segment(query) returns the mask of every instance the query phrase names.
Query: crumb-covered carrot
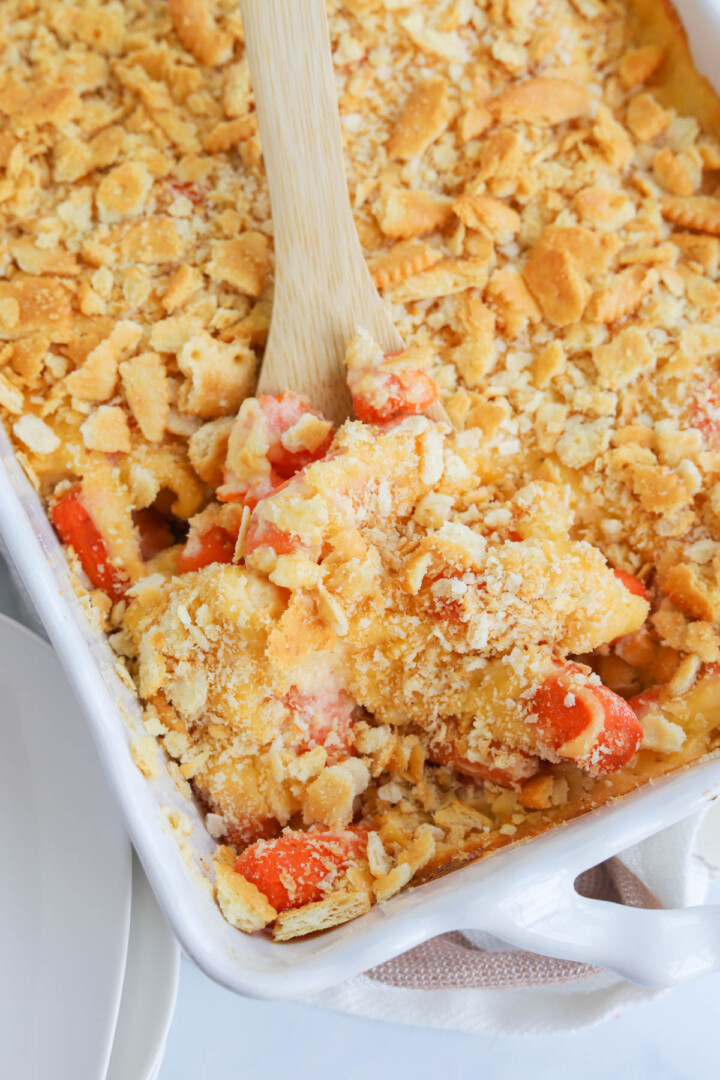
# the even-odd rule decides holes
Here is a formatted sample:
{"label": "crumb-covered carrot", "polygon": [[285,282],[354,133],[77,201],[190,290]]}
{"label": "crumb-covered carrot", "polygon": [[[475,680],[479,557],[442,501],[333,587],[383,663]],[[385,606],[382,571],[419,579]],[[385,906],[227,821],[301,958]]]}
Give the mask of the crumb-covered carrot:
{"label": "crumb-covered carrot", "polygon": [[477,574],[471,574],[459,569],[445,568],[438,574],[428,576],[426,581],[430,588],[430,594],[431,600],[428,606],[428,612],[431,617],[441,619],[450,624],[460,624],[463,620],[464,605],[461,598],[469,588],[475,591],[484,591],[485,587],[484,582],[480,580]]}
{"label": "crumb-covered carrot", "polygon": [[178,557],[178,573],[185,573],[198,570],[214,563],[232,563],[236,541],[222,526],[215,525],[210,527],[207,531],[190,537],[184,546]]}
{"label": "crumb-covered carrot", "polygon": [[628,702],[601,684],[592,683],[574,664],[565,664],[546,680],[529,702],[530,715],[534,717],[535,733],[539,747],[544,746],[559,757],[574,761],[582,769],[594,775],[600,775],[617,770],[631,759],[639,747],[643,733],[638,718]]}
{"label": "crumb-covered carrot", "polygon": [[82,502],[82,492],[78,486],[61,496],[52,507],[51,514],[53,523],[63,542],[74,549],[84,571],[94,586],[104,591],[114,600],[120,600],[128,586],[120,570],[112,564],[105,541]]}
{"label": "crumb-covered carrot", "polygon": [[441,743],[431,743],[428,749],[428,759],[434,763],[448,765],[461,774],[478,779],[491,781],[502,786],[511,786],[525,781],[536,775],[540,768],[540,762],[538,758],[519,749],[505,747],[498,743],[492,743],[482,755],[474,754],[472,758],[468,756],[468,746],[461,740],[456,740],[451,736]]}
{"label": "crumb-covered carrot", "polygon": [[373,424],[385,423],[400,416],[422,413],[436,401],[439,395],[439,389],[433,380],[422,370],[409,370],[393,372],[380,369],[352,373],[348,380],[352,395],[355,414],[360,421]]}
{"label": "crumb-covered carrot", "polygon": [[[261,394],[257,400],[266,417],[271,441],[266,455],[273,469],[284,479],[288,479],[311,462],[325,456],[333,437],[333,428],[309,404],[307,400],[290,391],[276,397]],[[302,429],[315,427],[317,433],[312,437]]]}
{"label": "crumb-covered carrot", "polygon": [[618,569],[614,569],[614,574],[628,590],[631,594],[639,596],[646,601],[650,601],[650,594],[644,583],[639,579],[633,575],[625,571]]}
{"label": "crumb-covered carrot", "polygon": [[261,395],[243,403],[229,439],[227,461],[222,485],[216,490],[219,500],[240,502],[252,509],[260,501],[309,464],[325,455],[331,444],[334,432],[333,426],[312,408],[306,399],[289,391],[277,396]]}
{"label": "crumb-covered carrot", "polygon": [[245,554],[248,555],[261,546],[267,546],[273,549],[277,555],[290,554],[297,551],[302,550],[303,546],[298,537],[290,533],[285,532],[266,522],[260,521],[254,517],[250,523],[245,540]]}
{"label": "crumb-covered carrot", "polygon": [[296,750],[300,753],[321,745],[327,750],[330,763],[344,760],[353,753],[352,716],[355,705],[353,699],[343,690],[326,690],[322,692],[304,692],[293,686],[285,697],[285,704],[291,709],[294,728],[297,737]]}
{"label": "crumb-covered carrot", "polygon": [[659,687],[652,687],[628,699],[627,704],[633,711],[640,721],[653,709],[659,705]]}
{"label": "crumb-covered carrot", "polygon": [[257,816],[247,814],[243,817],[238,816],[230,823],[226,823],[225,837],[230,844],[241,847],[245,845],[252,844],[260,840],[267,840],[278,836],[282,827],[275,817]]}
{"label": "crumb-covered carrot", "polygon": [[697,390],[691,399],[690,418],[692,427],[700,431],[707,449],[716,450],[720,449],[720,380],[714,380]]}
{"label": "crumb-covered carrot", "polygon": [[169,179],[167,183],[174,196],[181,196],[186,198],[196,207],[202,202],[205,196],[195,183],[184,182],[174,179]]}
{"label": "crumb-covered carrot", "polygon": [[269,473],[260,480],[252,484],[239,481],[225,470],[225,482],[216,490],[216,496],[221,503],[235,503],[253,510],[258,502],[272,494],[276,490],[286,481],[271,468]]}
{"label": "crumb-covered carrot", "polygon": [[328,892],[343,871],[364,857],[367,846],[367,832],[361,829],[349,829],[338,833],[328,831],[311,833],[289,832],[274,840],[261,840],[253,844],[242,853],[235,864],[235,869],[260,890],[278,912],[315,902]]}

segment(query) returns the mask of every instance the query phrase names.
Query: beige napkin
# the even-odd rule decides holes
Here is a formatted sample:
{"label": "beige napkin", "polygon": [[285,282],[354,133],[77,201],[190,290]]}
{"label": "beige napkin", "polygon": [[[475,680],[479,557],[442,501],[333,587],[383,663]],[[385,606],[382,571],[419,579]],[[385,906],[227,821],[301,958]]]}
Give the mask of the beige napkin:
{"label": "beige napkin", "polygon": [[[421,990],[474,988],[505,989],[563,983],[597,974],[600,969],[587,964],[552,959],[521,950],[501,951],[491,948],[495,941],[487,935],[455,932],[441,935],[367,972],[369,978],[395,987]],[[577,888],[583,895],[635,907],[658,907],[662,906],[639,879],[617,857],[586,872],[578,879]]]}

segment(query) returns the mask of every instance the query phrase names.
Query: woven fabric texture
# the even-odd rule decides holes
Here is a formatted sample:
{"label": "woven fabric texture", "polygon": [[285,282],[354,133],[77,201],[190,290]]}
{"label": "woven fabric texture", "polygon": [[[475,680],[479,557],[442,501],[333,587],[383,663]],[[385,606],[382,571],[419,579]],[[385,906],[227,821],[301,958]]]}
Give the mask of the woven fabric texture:
{"label": "woven fabric texture", "polygon": [[[515,989],[572,982],[598,974],[600,969],[586,964],[554,959],[519,950],[492,951],[476,947],[461,932],[451,932],[437,937],[368,971],[367,975],[376,981],[399,988],[421,990],[456,989]],[[619,859],[614,858],[581,874],[576,883],[576,889],[584,896],[634,907],[660,907],[659,903],[648,889]]]}

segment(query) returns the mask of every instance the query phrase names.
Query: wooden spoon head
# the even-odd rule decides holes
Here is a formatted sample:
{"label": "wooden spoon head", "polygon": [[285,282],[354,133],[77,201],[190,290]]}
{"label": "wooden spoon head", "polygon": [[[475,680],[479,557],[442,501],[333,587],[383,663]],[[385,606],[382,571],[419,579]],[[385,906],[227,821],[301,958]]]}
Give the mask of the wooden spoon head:
{"label": "wooden spoon head", "polygon": [[358,245],[357,251],[333,280],[328,281],[326,266],[319,276],[314,272],[312,253],[303,256],[304,269],[285,263],[278,267],[278,278],[270,331],[258,385],[259,393],[277,393],[289,388],[308,397],[312,404],[336,424],[352,416],[352,400],[346,383],[345,352],[347,343],[360,327],[366,328],[387,353],[400,351],[404,346],[373,284]]}

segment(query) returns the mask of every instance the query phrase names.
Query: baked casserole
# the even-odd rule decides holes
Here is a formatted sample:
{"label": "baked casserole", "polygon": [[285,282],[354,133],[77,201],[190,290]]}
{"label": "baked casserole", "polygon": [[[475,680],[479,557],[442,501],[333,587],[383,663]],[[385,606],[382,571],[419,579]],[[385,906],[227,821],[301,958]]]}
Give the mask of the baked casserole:
{"label": "baked casserole", "polygon": [[[346,922],[402,889],[578,815],[711,751],[720,741],[720,196],[720,104],[693,68],[678,19],[663,3],[610,0],[328,0],[350,195],[368,266],[408,347],[391,357],[359,326],[345,357],[356,417],[336,429],[299,395],[251,396],[272,312],[272,225],[240,19],[233,0],[6,0],[0,32],[0,215],[0,404],[5,424],[63,542],[90,620],[103,629],[144,704],[145,734],[129,750],[148,778],[163,768],[200,804],[217,847],[214,868],[217,903],[233,926],[284,940]],[[423,414],[440,397],[452,424],[435,423]]]}

